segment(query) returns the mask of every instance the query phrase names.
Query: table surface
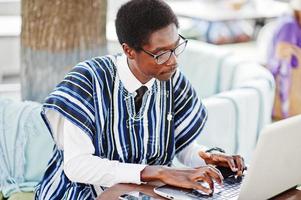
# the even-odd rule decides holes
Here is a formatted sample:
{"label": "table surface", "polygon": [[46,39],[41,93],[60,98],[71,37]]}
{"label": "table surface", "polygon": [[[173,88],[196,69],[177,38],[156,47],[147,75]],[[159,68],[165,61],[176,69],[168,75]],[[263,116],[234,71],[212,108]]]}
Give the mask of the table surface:
{"label": "table surface", "polygon": [[182,1],[169,1],[167,2],[171,7],[177,16],[208,21],[210,22],[219,21],[243,20],[254,19],[262,19],[279,17],[280,16],[288,11],[288,6],[286,3],[273,1],[268,4],[264,4],[259,7],[255,8],[255,6],[246,6],[240,10],[236,10],[226,9],[226,11],[224,7],[219,7],[215,5],[205,4],[200,3],[202,2],[194,1]]}
{"label": "table surface", "polygon": [[[108,189],[100,195],[97,199],[98,200],[108,200],[106,199],[114,200],[118,200],[118,197],[122,194],[132,191],[139,191],[149,195],[158,199],[162,200],[166,199],[159,196],[153,192],[154,185],[150,185],[148,184],[144,185],[126,184],[117,184]],[[286,199],[293,200],[300,200],[301,198],[301,191],[294,188],[272,198],[272,200],[288,200]]]}

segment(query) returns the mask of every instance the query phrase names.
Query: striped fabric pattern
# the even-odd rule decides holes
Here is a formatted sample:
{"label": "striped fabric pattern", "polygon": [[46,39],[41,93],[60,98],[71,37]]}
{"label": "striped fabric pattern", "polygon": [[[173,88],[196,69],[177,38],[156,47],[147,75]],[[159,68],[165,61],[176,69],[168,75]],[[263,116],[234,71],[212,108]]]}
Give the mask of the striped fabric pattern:
{"label": "striped fabric pattern", "polygon": [[[117,56],[107,56],[94,58],[78,64],[66,75],[64,79],[47,98],[43,106],[42,117],[51,133],[51,129],[45,114],[46,110],[51,109],[56,111],[80,128],[89,136],[95,148],[95,156],[127,163],[133,163],[155,165],[170,165],[175,154],[184,148],[199,135],[207,118],[207,112],[190,84],[180,71],[176,72],[170,80],[166,81],[155,80],[151,90],[145,92],[140,110],[136,112],[134,101],[134,93],[128,92],[120,80],[117,72],[116,63]],[[101,186],[96,186],[71,182],[63,172],[63,151],[55,146],[53,156],[49,163],[43,179],[37,187],[36,200],[61,199],[94,199]]]}

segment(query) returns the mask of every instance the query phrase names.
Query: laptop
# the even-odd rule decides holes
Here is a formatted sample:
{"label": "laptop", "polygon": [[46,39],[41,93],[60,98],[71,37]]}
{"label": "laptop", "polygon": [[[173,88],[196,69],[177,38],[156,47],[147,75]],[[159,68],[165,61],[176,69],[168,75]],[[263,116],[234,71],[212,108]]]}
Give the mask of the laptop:
{"label": "laptop", "polygon": [[166,185],[154,188],[155,193],[166,198],[176,200],[217,199],[239,199],[243,200],[250,199],[254,199],[258,200],[270,198],[296,186],[301,183],[301,115],[299,115],[268,125],[261,131],[260,136],[249,167],[248,168],[247,172],[242,179],[236,179],[232,177],[231,180],[224,179],[224,187],[219,187],[219,185],[215,183],[215,192],[212,196],[205,195],[195,190],[189,190]]}

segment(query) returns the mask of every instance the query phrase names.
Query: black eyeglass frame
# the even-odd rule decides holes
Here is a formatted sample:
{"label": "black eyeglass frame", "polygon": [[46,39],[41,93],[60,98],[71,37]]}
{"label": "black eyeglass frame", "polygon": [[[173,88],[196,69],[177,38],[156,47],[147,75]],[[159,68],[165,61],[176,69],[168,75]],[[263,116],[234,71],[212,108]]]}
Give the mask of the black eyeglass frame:
{"label": "black eyeglass frame", "polygon": [[[152,53],[152,52],[146,50],[141,47],[140,49],[145,53],[154,58],[157,64],[161,65],[165,63],[169,60],[173,53],[176,57],[179,55],[184,51],[187,45],[188,41],[188,39],[187,39],[180,34],[178,34],[181,39],[184,40],[184,41],[177,45],[174,49],[170,49],[163,52],[157,55]],[[158,63],[158,57],[162,56],[164,54],[168,52],[171,52],[169,57],[166,61],[162,63]],[[175,50],[180,46],[184,44],[185,42],[185,46],[183,51],[179,54],[178,55],[174,54]]]}

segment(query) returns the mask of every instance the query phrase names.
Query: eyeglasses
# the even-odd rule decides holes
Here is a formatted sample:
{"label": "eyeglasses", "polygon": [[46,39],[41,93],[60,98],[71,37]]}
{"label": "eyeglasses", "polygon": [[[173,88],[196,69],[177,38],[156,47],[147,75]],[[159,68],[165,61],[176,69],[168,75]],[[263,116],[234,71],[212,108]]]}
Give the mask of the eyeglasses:
{"label": "eyeglasses", "polygon": [[173,52],[176,57],[179,56],[185,50],[188,40],[179,34],[179,36],[183,41],[173,49],[168,50],[161,53],[157,55],[150,52],[141,48],[142,51],[154,58],[156,63],[160,65],[163,64],[169,60],[172,55]]}

